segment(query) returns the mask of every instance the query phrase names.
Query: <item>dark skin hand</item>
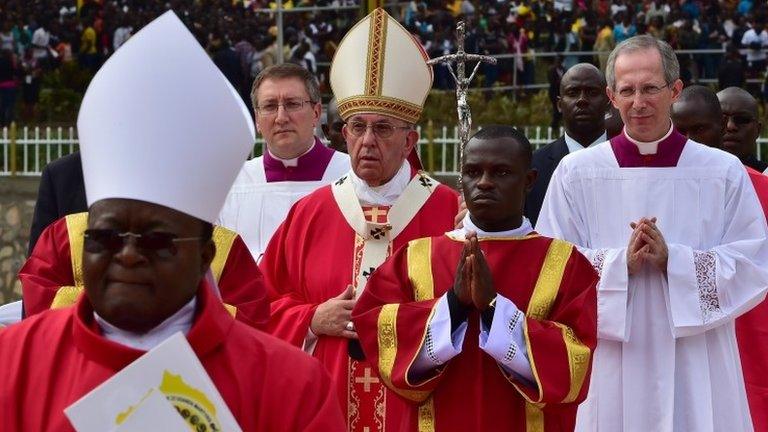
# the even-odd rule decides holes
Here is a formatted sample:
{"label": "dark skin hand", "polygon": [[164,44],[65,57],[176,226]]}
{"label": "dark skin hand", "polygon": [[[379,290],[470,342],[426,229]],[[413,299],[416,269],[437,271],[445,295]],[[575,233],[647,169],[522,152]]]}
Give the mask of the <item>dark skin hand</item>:
{"label": "dark skin hand", "polygon": [[472,307],[480,311],[485,310],[491,301],[496,297],[496,293],[489,267],[482,251],[479,246],[479,242],[476,233],[472,232],[467,234],[459,264],[457,269],[454,286],[454,292],[461,303],[467,306]]}
{"label": "dark skin hand", "polygon": [[656,218],[647,218],[643,217],[639,221],[630,223],[630,227],[633,231],[629,241],[627,252],[627,265],[629,274],[634,275],[639,271],[644,263],[649,263],[665,274],[667,273],[668,251],[666,242],[661,232],[656,225]]}

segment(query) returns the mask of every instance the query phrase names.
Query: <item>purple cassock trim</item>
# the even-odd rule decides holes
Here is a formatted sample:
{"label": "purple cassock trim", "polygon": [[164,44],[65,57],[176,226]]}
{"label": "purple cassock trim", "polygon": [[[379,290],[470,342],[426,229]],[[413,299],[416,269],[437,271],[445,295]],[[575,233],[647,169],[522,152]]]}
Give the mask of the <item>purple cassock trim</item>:
{"label": "purple cassock trim", "polygon": [[267,182],[292,181],[318,181],[322,179],[328,165],[334,154],[334,150],[327,147],[315,136],[315,145],[309,152],[299,157],[296,166],[286,167],[282,161],[273,157],[268,151],[263,154],[263,161]]}
{"label": "purple cassock trim", "polygon": [[631,141],[627,137],[624,131],[610,140],[611,146],[620,168],[652,167],[675,167],[677,164],[686,142],[687,138],[674,129],[667,138],[659,142],[656,154],[641,155],[637,146]]}

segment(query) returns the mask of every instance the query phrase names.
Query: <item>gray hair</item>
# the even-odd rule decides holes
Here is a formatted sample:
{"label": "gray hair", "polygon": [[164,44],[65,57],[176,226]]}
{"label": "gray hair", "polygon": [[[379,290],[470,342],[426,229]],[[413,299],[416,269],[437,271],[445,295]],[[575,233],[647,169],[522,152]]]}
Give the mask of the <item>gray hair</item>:
{"label": "gray hair", "polygon": [[610,89],[615,90],[615,64],[616,60],[620,54],[645,50],[650,49],[654,49],[658,51],[661,57],[664,74],[664,79],[668,85],[679,79],[680,71],[679,63],[672,47],[664,41],[655,38],[649,35],[640,35],[628,39],[618,44],[609,55],[606,67],[606,77],[607,83]]}

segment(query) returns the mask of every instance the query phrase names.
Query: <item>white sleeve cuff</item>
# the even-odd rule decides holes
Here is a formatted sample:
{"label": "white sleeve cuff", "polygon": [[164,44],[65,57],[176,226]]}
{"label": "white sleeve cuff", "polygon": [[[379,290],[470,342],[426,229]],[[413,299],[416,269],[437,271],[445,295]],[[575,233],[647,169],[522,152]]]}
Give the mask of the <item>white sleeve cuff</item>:
{"label": "white sleeve cuff", "polygon": [[426,337],[409,372],[418,375],[422,375],[435,368],[446,363],[461,352],[464,339],[468,325],[466,321],[461,324],[452,335],[451,332],[451,317],[446,295],[442,295],[436,304],[434,313],[427,325]]}
{"label": "white sleeve cuff", "polygon": [[523,323],[525,316],[511,300],[497,294],[494,316],[490,329],[486,329],[481,319],[481,331],[479,335],[479,347],[497,361],[507,373],[518,375],[530,381],[535,383],[524,338]]}
{"label": "white sleeve cuff", "polygon": [[309,328],[306,336],[304,341],[302,345],[302,351],[310,355],[312,355],[316,346],[318,340],[318,336],[314,334],[310,328]]}

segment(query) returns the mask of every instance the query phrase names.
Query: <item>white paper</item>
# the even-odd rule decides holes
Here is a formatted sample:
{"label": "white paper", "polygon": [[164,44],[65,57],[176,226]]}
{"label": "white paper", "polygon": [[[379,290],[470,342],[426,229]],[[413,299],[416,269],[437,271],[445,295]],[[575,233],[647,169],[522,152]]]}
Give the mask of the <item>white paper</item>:
{"label": "white paper", "polygon": [[140,403],[117,428],[113,429],[113,432],[134,432],[138,431],[147,432],[187,432],[189,428],[172,404],[170,403],[160,391],[156,389],[151,389],[149,394]]}
{"label": "white paper", "polygon": [[11,325],[21,321],[22,305],[22,301],[18,301],[10,303],[4,305],[0,305],[0,327]]}
{"label": "white paper", "polygon": [[118,420],[134,407],[138,406],[152,389],[158,389],[177,409],[190,425],[193,417],[206,423],[215,423],[216,428],[208,427],[207,430],[234,431],[242,431],[183,334],[180,331],[141,357],[72,405],[65,409],[65,413],[75,429],[79,432],[100,432],[109,431],[118,426]]}

